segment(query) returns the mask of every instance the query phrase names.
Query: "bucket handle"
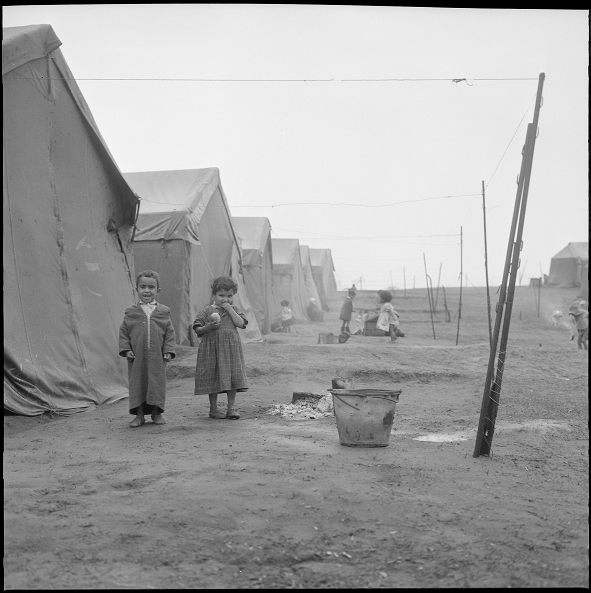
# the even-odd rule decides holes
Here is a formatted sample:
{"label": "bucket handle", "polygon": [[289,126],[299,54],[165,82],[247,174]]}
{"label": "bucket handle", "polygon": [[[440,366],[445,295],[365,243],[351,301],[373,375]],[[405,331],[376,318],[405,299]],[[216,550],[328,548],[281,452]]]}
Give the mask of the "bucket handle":
{"label": "bucket handle", "polygon": [[334,394],[333,395],[333,396],[346,405],[347,405],[358,411],[362,411],[358,408],[355,406],[347,402],[342,399],[338,395]]}

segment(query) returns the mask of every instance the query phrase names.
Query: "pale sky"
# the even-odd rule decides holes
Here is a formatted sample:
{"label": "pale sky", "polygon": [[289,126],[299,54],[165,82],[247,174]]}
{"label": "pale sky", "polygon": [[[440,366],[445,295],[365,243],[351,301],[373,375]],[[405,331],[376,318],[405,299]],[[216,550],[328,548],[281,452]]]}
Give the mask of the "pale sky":
{"label": "pale sky", "polygon": [[49,23],[62,42],[61,50],[121,172],[217,167],[233,216],[268,216],[275,237],[296,238],[312,248],[331,248],[340,288],[354,283],[367,289],[425,286],[424,259],[435,287],[440,273],[443,286],[460,286],[460,232],[462,228],[464,286],[485,286],[482,181],[486,189],[489,278],[494,290],[501,283],[527,124],[532,122],[539,74],[546,73],[524,230],[520,272],[524,283],[549,271],[550,259],[570,242],[588,241],[588,10],[512,10],[293,5],[110,5],[3,6],[3,27]]}

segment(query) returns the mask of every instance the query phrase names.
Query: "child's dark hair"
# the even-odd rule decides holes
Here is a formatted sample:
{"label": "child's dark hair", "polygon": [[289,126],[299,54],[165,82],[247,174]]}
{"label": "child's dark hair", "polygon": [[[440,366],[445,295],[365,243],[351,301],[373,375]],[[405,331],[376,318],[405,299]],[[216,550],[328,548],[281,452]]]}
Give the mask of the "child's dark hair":
{"label": "child's dark hair", "polygon": [[348,290],[348,296],[352,298],[356,296],[356,291],[352,290]]}
{"label": "child's dark hair", "polygon": [[282,300],[280,303],[281,305],[286,307],[289,306],[289,301],[287,300]]}
{"label": "child's dark hair", "polygon": [[216,294],[219,290],[233,291],[234,294],[236,294],[238,290],[238,285],[236,281],[232,278],[227,276],[221,276],[214,279],[211,286],[212,294]]}
{"label": "child's dark hair", "polygon": [[150,270],[145,270],[137,275],[136,280],[136,288],[138,287],[140,278],[143,277],[151,278],[155,279],[157,286],[157,288],[160,288],[159,283],[159,275],[157,272]]}
{"label": "child's dark hair", "polygon": [[378,295],[382,302],[391,302],[392,298],[393,298],[391,292],[386,290],[378,290]]}

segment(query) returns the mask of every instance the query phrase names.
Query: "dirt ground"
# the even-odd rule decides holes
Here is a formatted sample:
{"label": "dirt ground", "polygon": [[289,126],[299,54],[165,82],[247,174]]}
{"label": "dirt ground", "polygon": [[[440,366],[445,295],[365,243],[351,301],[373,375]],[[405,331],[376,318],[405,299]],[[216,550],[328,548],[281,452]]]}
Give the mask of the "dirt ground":
{"label": "dirt ground", "polygon": [[[212,420],[208,416],[207,396],[192,396],[196,349],[183,347],[170,367],[165,426],[146,425],[130,430],[127,400],[66,418],[4,416],[5,446],[5,589],[448,587],[588,587],[588,352],[578,349],[567,327],[553,328],[548,319],[553,309],[567,310],[577,291],[543,288],[538,318],[533,288],[518,287],[514,305],[501,398],[491,457],[472,457],[489,355],[485,288],[464,287],[459,342],[456,346],[459,289],[445,291],[452,321],[445,322],[442,291],[438,295],[437,313],[432,325],[425,290],[397,291],[394,303],[407,336],[390,345],[387,338],[354,336],[345,344],[316,344],[319,331],[339,331],[340,300],[334,301],[324,323],[297,324],[292,334],[267,334],[265,342],[244,345],[251,390],[236,397],[241,420]],[[402,389],[388,448],[355,448],[340,445],[334,417],[294,421],[266,413],[277,403],[290,403],[294,391],[324,392],[339,373],[349,373],[358,388]],[[374,292],[359,292],[354,307],[373,307]],[[494,322],[495,286],[492,292]]]}

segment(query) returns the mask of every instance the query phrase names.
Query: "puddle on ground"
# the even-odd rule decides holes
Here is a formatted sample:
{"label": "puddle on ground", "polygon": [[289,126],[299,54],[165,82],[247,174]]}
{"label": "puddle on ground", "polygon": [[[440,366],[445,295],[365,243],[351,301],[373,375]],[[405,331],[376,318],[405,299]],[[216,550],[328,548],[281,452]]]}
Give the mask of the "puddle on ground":
{"label": "puddle on ground", "polygon": [[[551,420],[535,419],[537,420],[525,421],[521,423],[497,422],[495,425],[495,435],[507,430],[529,430],[533,429],[542,430],[559,429],[566,430],[570,430],[569,424],[565,422]],[[452,433],[431,433],[412,438],[415,440],[426,442],[455,442],[467,440],[476,436],[477,428],[474,428]]]}

